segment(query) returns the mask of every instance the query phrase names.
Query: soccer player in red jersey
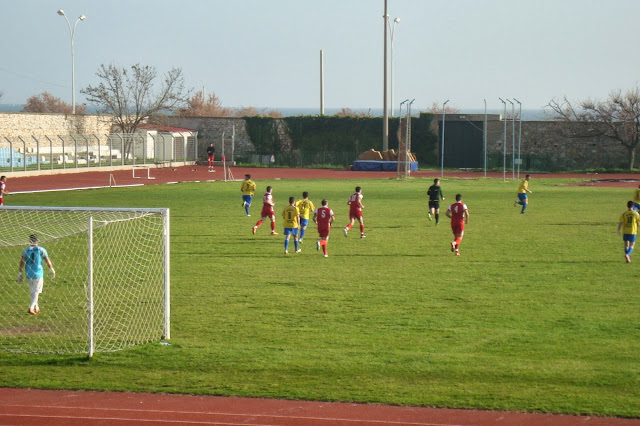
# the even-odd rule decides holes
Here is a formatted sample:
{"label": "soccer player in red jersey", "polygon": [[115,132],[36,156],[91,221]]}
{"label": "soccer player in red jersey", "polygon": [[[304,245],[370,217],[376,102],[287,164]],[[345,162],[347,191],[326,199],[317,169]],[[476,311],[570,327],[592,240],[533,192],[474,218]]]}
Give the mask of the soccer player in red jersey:
{"label": "soccer player in red jersey", "polygon": [[318,208],[314,213],[313,218],[314,223],[316,223],[318,227],[318,233],[321,239],[315,243],[318,251],[322,247],[324,257],[328,257],[327,248],[327,244],[331,225],[335,218],[333,211],[328,206],[328,201],[324,198],[321,203],[322,207]]}
{"label": "soccer player in red jersey", "polygon": [[214,165],[215,153],[215,148],[213,143],[211,143],[209,147],[207,148],[208,168],[208,172],[212,172],[216,170],[213,170]]}
{"label": "soccer player in red jersey", "polygon": [[362,211],[364,208],[362,201],[363,196],[361,192],[361,187],[357,186],[355,189],[356,192],[350,196],[347,204],[350,206],[350,210],[349,214],[350,218],[350,222],[343,231],[346,238],[350,229],[354,224],[356,219],[360,222],[360,228],[361,238],[365,238],[366,236],[364,233],[364,225]]}
{"label": "soccer player in red jersey", "polygon": [[279,235],[275,230],[275,222],[274,203],[272,195],[272,187],[267,185],[266,192],[263,196],[263,210],[262,208],[261,218],[252,229],[252,233],[255,235],[258,227],[263,223],[266,218],[269,218],[271,221],[271,235]]}
{"label": "soccer player in red jersey", "polygon": [[469,212],[466,204],[462,202],[462,198],[461,194],[455,194],[456,203],[450,205],[446,213],[447,217],[451,218],[451,226],[454,237],[454,241],[451,242],[451,251],[455,253],[456,257],[460,255],[459,248],[461,242],[464,234],[464,225],[469,221]]}

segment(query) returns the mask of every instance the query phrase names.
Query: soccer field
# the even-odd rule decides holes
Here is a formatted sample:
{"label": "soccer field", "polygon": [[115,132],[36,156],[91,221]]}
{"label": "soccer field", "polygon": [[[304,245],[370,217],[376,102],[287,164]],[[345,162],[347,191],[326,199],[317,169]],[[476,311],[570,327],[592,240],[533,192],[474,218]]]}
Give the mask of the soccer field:
{"label": "soccer field", "polygon": [[[171,213],[172,346],[150,344],[119,352],[97,354],[91,361],[79,356],[28,355],[0,353],[0,386],[47,388],[121,390],[247,396],[602,415],[640,417],[640,294],[638,290],[639,253],[632,254],[633,263],[625,264],[621,238],[616,235],[617,221],[631,194],[631,189],[565,186],[566,180],[533,178],[527,214],[513,207],[517,182],[492,179],[446,179],[441,182],[445,198],[439,227],[427,219],[426,190],[433,180],[261,180],[250,217],[244,216],[238,182],[210,182],[66,192],[65,206],[170,207]],[[284,255],[281,214],[290,195],[299,199],[305,189],[316,206],[326,197],[336,216],[325,259],[315,249],[315,227],[310,224],[301,253]],[[443,210],[461,192],[471,214],[458,258],[450,252],[451,231]],[[356,185],[362,186],[367,239],[358,238],[357,226],[346,239],[341,230],[348,221],[347,199]],[[273,185],[279,236],[270,236],[268,220],[253,237],[250,229],[260,217],[260,196],[267,185]],[[59,193],[13,194],[13,205],[60,205]],[[46,281],[40,304],[46,307],[48,294],[55,292],[56,282]]]}

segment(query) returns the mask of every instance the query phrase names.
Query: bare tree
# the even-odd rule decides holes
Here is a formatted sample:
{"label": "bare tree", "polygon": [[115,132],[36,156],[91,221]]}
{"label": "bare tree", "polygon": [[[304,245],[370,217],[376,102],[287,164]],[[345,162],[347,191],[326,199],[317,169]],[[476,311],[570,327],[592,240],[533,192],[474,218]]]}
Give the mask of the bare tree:
{"label": "bare tree", "polygon": [[367,113],[363,112],[357,112],[351,109],[352,108],[347,108],[343,107],[340,111],[333,115],[343,117],[370,117],[370,109]]}
{"label": "bare tree", "polygon": [[[45,91],[39,95],[35,95],[28,98],[22,112],[40,113],[62,113],[70,115],[72,111],[72,107],[60,99]],[[76,106],[76,114],[84,114],[86,111],[86,106],[82,105],[80,106]]]}
{"label": "bare tree", "polygon": [[229,108],[224,108],[219,98],[213,93],[210,94],[206,100],[202,92],[198,92],[186,102],[186,106],[178,110],[178,115],[185,117],[228,117],[233,116],[233,111]]}
{"label": "bare tree", "polygon": [[130,134],[136,131],[137,127],[145,120],[155,114],[172,112],[184,104],[189,94],[184,85],[184,77],[180,68],[173,68],[164,75],[162,86],[157,91],[155,87],[157,72],[154,67],[137,64],[133,65],[128,68],[122,68],[111,65],[106,66],[102,63],[96,75],[102,81],[96,86],[89,86],[81,90],[90,102],[102,108],[100,112],[113,115],[117,127],[124,133]]}
{"label": "bare tree", "polygon": [[621,90],[612,91],[608,98],[603,101],[588,99],[572,104],[565,96],[562,101],[551,100],[547,106],[552,109],[552,119],[572,125],[564,126],[563,133],[566,137],[581,138],[590,138],[596,136],[602,136],[618,142],[627,149],[629,156],[629,170],[634,170],[637,147],[640,141],[640,90],[637,86],[623,94]]}
{"label": "bare tree", "polygon": [[[443,113],[442,108],[442,103],[437,102],[439,101],[434,101],[428,112],[435,114],[441,114]],[[446,114],[455,114],[460,113],[460,109],[454,106],[445,105],[444,112]]]}

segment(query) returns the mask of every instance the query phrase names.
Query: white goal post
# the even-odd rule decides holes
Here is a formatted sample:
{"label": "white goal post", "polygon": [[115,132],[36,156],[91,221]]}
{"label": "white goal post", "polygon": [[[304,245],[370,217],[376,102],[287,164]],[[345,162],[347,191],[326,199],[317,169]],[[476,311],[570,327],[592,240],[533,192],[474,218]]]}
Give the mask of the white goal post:
{"label": "white goal post", "polygon": [[[115,351],[138,345],[170,338],[170,249],[169,208],[120,208],[0,206],[0,302],[0,351],[31,353],[87,353]],[[24,248],[30,246],[30,235],[37,235],[38,245],[46,250],[55,270],[55,278],[52,278],[44,262],[43,290],[36,300],[40,310],[35,314],[27,312],[33,300],[26,278],[22,283],[17,282],[19,265]]]}

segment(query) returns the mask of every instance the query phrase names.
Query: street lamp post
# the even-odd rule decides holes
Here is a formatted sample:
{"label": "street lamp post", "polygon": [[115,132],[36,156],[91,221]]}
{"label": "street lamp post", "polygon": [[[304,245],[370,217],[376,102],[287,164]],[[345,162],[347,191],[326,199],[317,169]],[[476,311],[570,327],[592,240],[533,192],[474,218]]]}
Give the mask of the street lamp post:
{"label": "street lamp post", "polygon": [[71,58],[72,80],[72,114],[75,114],[75,78],[74,55],[74,38],[76,27],[79,21],[82,21],[86,19],[86,15],[80,15],[77,19],[72,29],[69,21],[63,9],[61,9],[56,12],[65,18],[69,30],[71,43]]}
{"label": "street lamp post", "polygon": [[514,97],[514,101],[516,101],[519,105],[519,128],[518,149],[518,158],[517,175],[518,180],[520,176],[520,174],[521,154],[520,153],[521,144],[522,124],[522,103],[516,99]]}
{"label": "street lamp post", "polygon": [[514,106],[516,105],[512,102],[511,101],[512,107],[512,178],[515,179],[516,175],[516,165],[515,144],[515,111]]}
{"label": "street lamp post", "polygon": [[498,99],[503,103],[504,107],[503,122],[503,180],[506,180],[506,102],[501,98]]}
{"label": "street lamp post", "polygon": [[445,176],[444,175],[444,146],[445,124],[445,107],[449,100],[448,100],[443,103],[442,112],[442,125],[441,146],[441,177]]}
{"label": "street lamp post", "polygon": [[387,12],[387,0],[384,0],[383,28],[384,32],[383,53],[383,126],[382,151],[388,151],[388,101],[387,94],[388,96],[387,81],[387,29],[389,16]]}
{"label": "street lamp post", "polygon": [[390,86],[390,116],[393,117],[394,115],[394,74],[393,69],[394,71],[393,52],[393,44],[395,28],[396,24],[400,22],[400,18],[396,17],[393,22],[393,27],[389,22],[390,30],[390,78],[391,82]]}

